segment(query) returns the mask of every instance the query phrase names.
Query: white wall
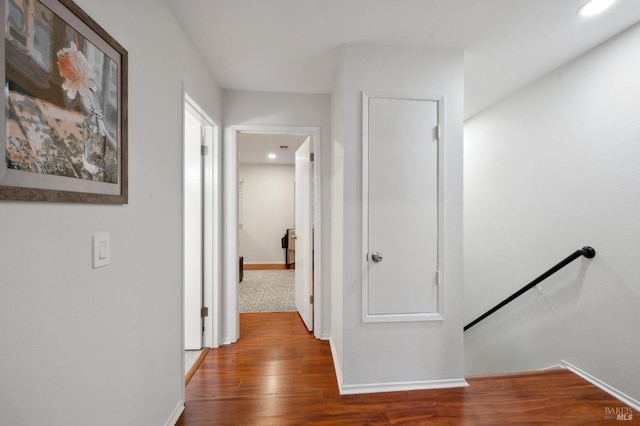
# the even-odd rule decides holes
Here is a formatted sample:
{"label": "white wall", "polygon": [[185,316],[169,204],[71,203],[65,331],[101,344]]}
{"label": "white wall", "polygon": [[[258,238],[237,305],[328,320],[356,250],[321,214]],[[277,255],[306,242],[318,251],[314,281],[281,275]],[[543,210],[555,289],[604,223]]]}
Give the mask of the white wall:
{"label": "white wall", "polygon": [[640,401],[640,369],[637,364],[640,353],[640,219],[640,25],[626,32],[553,72],[527,88],[465,123],[465,317],[469,321],[582,246],[591,244],[598,253],[593,260],[581,258],[542,284],[542,295],[534,289],[512,304],[465,333],[465,368],[469,375],[540,369],[566,361]]}
{"label": "white wall", "polygon": [[[387,386],[406,388],[429,382],[462,378],[462,127],[463,51],[387,46],[346,45],[343,52],[343,63],[333,95],[333,106],[343,113],[341,117],[334,113],[334,158],[342,157],[343,163],[335,165],[334,176],[342,192],[341,199],[334,198],[332,224],[343,231],[333,243],[342,253],[343,261],[335,265],[333,288],[334,299],[343,305],[337,308],[343,317],[342,333],[334,331],[336,338],[332,343],[342,381],[342,391],[360,391]],[[362,91],[371,93],[414,94],[445,98],[444,183],[445,187],[444,248],[444,302],[445,322],[362,323],[362,178],[362,107]]]}
{"label": "white wall", "polygon": [[287,229],[294,229],[294,193],[295,167],[291,165],[257,164],[240,164],[238,171],[239,178],[243,183],[243,227],[239,229],[239,254],[244,257],[244,263],[275,264],[285,264],[285,251],[281,245],[281,239]]}
{"label": "white wall", "polygon": [[331,172],[331,138],[330,95],[273,93],[263,92],[233,91],[223,91],[225,138],[228,133],[229,127],[237,125],[272,126],[291,126],[320,127],[322,178],[322,195],[321,206],[322,228],[320,237],[316,234],[315,238],[322,238],[322,269],[321,273],[322,287],[322,330],[326,333],[330,328],[331,321],[330,306],[330,287],[329,283],[330,269],[330,255],[331,251],[330,232],[331,227],[329,214],[331,186],[330,176]]}
{"label": "white wall", "polygon": [[344,381],[342,376],[344,360],[344,335],[343,331],[344,313],[344,289],[342,276],[344,267],[343,261],[344,197],[344,122],[345,118],[344,109],[344,61],[341,57],[331,97],[331,203],[330,211],[331,217],[331,295],[331,329],[330,338],[333,360],[339,385]]}
{"label": "white wall", "polygon": [[[117,206],[14,202],[0,202],[0,384],[0,425],[164,425],[181,405],[184,377],[182,362],[182,82],[201,107],[214,119],[220,118],[220,91],[163,1],[150,0],[77,0],[78,4],[129,51],[129,205]],[[111,233],[112,265],[96,270],[91,269],[91,233],[102,230]]]}

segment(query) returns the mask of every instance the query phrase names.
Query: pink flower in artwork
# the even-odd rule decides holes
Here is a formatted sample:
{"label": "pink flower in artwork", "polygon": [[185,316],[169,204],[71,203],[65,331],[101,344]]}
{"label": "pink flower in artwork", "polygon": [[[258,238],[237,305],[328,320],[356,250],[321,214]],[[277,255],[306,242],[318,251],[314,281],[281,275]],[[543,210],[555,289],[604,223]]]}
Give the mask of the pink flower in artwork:
{"label": "pink flower in artwork", "polygon": [[62,85],[69,99],[75,99],[78,92],[81,97],[88,97],[91,91],[95,89],[95,85],[92,79],[91,68],[88,62],[82,52],[78,50],[74,42],[72,42],[69,48],[62,48],[57,52],[58,64],[60,74],[65,80]]}

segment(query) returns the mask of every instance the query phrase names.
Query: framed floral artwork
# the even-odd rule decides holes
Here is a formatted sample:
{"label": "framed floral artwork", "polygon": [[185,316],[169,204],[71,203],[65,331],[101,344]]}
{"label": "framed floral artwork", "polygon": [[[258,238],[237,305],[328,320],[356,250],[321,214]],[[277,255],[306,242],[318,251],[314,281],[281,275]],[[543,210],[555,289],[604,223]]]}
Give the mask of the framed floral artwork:
{"label": "framed floral artwork", "polygon": [[2,29],[4,40],[0,47],[4,61],[0,76],[4,81],[5,114],[0,130],[0,200],[49,201],[124,204],[128,203],[127,152],[127,51],[71,0],[1,0],[4,8]]}

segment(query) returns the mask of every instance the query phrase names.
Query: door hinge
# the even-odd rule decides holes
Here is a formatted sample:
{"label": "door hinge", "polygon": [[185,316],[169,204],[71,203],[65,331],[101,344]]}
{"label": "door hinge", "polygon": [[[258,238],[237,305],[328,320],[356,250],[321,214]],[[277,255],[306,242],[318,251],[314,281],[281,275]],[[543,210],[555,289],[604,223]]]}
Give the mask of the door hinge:
{"label": "door hinge", "polygon": [[201,155],[205,156],[208,155],[208,146],[204,145],[201,145]]}
{"label": "door hinge", "polygon": [[439,126],[435,126],[433,130],[433,141],[439,141],[440,137],[439,136]]}
{"label": "door hinge", "polygon": [[201,310],[201,318],[203,318],[208,317],[209,313],[208,311],[208,307],[202,307]]}
{"label": "door hinge", "polygon": [[436,285],[440,285],[440,272],[438,269],[435,273],[435,283]]}
{"label": "door hinge", "polygon": [[314,295],[310,295],[310,304],[313,304],[314,302]]}
{"label": "door hinge", "polygon": [[314,153],[310,153],[310,162],[314,162]]}

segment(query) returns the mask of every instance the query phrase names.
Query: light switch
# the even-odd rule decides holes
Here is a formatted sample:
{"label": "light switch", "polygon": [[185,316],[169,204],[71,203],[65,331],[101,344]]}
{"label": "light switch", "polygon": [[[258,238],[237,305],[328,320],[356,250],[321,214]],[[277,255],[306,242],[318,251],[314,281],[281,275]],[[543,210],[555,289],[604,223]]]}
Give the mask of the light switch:
{"label": "light switch", "polygon": [[100,260],[106,259],[108,256],[108,249],[107,242],[105,241],[99,241],[99,256],[98,256]]}
{"label": "light switch", "polygon": [[108,265],[110,262],[110,234],[106,233],[95,233],[92,237],[92,243],[93,265],[94,269]]}

